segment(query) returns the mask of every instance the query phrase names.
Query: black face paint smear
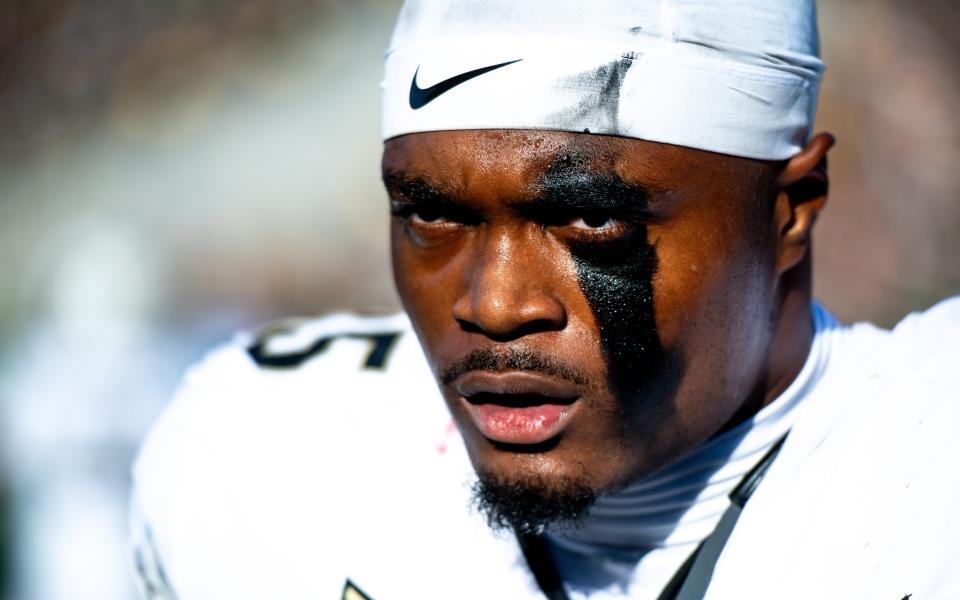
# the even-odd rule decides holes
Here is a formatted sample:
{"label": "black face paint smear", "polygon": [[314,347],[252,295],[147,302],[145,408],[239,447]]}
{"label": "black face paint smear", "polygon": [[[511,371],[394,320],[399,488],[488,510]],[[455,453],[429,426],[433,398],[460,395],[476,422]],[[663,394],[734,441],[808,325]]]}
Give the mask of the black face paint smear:
{"label": "black face paint smear", "polygon": [[620,91],[627,73],[636,58],[636,53],[628,52],[616,60],[585,72],[574,74],[560,82],[560,86],[566,89],[581,90],[594,90],[596,93],[585,93],[580,95],[578,100],[556,112],[545,116],[545,122],[549,127],[564,130],[580,130],[587,129],[592,132],[613,133],[618,131]]}
{"label": "black face paint smear", "polygon": [[[581,289],[591,308],[598,326],[608,370],[609,383],[626,412],[649,406],[648,402],[636,402],[638,398],[668,400],[676,389],[681,369],[678,361],[669,359],[662,346],[654,317],[653,280],[658,264],[656,249],[647,239],[647,229],[644,224],[634,223],[627,234],[611,241],[595,242],[572,242],[570,246]],[[575,157],[564,155],[553,161],[541,182],[541,194],[560,205],[584,207],[630,221],[630,213],[647,209],[646,192],[614,175],[599,175]]]}

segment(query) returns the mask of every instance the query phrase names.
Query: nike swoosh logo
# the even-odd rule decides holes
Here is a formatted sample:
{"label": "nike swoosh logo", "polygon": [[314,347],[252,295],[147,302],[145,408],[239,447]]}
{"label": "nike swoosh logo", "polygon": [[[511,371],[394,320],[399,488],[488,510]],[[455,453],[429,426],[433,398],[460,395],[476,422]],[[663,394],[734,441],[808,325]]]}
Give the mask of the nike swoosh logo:
{"label": "nike swoosh logo", "polygon": [[520,61],[522,58],[469,71],[447,79],[427,88],[420,88],[417,84],[417,76],[419,69],[419,64],[412,79],[409,96],[409,104],[412,110],[418,110],[439,96],[453,88],[469,80],[486,73]]}

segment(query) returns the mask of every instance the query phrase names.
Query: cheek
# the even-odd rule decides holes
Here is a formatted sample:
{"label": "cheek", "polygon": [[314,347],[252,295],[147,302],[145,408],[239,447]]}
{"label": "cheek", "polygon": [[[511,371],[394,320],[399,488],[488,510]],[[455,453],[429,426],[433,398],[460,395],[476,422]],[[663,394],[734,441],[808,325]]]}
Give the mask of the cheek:
{"label": "cheek", "polygon": [[470,350],[459,324],[453,317],[453,305],[464,290],[464,270],[467,266],[470,249],[466,243],[451,244],[438,251],[425,251],[414,244],[406,233],[402,222],[395,222],[391,227],[391,256],[394,281],[399,298],[430,364],[435,369],[450,358],[463,356]]}
{"label": "cheek", "polygon": [[772,288],[770,261],[755,245],[744,243],[729,234],[718,232],[710,235],[694,234],[663,235],[658,241],[660,267],[654,281],[656,314],[662,337],[666,344],[694,346],[691,340],[697,340],[704,349],[736,345],[731,341],[751,338],[769,323],[770,292]]}
{"label": "cheek", "polygon": [[404,241],[403,225],[394,217],[390,226],[390,238],[391,260],[394,283],[403,306],[409,312],[411,308],[408,304],[411,292],[411,259]]}
{"label": "cheek", "polygon": [[393,278],[398,291],[402,295],[401,289],[404,285],[404,259],[402,249],[400,245],[398,226],[397,218],[392,218],[389,229],[390,256],[392,269]]}
{"label": "cheek", "polygon": [[440,253],[423,252],[414,245],[405,230],[403,223],[397,218],[391,225],[391,256],[394,282],[401,301],[406,311],[419,317],[427,317],[438,311],[429,309],[438,307],[444,301],[443,294],[451,289],[454,275],[449,272],[452,252]]}
{"label": "cheek", "polygon": [[661,267],[655,280],[655,302],[659,331],[664,344],[683,358],[688,368],[676,402],[681,420],[689,426],[698,421],[711,428],[727,419],[751,392],[766,354],[770,328],[773,284],[769,261],[756,248],[744,243],[733,244],[723,234],[663,237],[658,243]]}
{"label": "cheek", "polygon": [[439,314],[437,308],[441,301],[440,295],[445,287],[432,284],[437,275],[420,253],[416,252],[406,235],[403,225],[395,219],[391,227],[391,257],[394,283],[403,308],[410,318],[414,329],[428,353],[432,345],[431,341],[437,328],[435,322]]}

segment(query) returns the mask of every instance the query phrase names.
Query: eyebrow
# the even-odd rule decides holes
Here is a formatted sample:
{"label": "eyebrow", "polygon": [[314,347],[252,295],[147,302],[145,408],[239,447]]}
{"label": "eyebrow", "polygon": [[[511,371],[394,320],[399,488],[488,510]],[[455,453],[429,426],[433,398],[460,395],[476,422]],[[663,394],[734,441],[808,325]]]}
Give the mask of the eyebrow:
{"label": "eyebrow", "polygon": [[[646,185],[626,181],[614,172],[600,172],[577,165],[563,164],[558,166],[554,163],[542,177],[532,186],[533,198],[528,201],[507,201],[518,208],[538,211],[589,211],[594,210],[620,212],[645,211],[649,206],[651,191]],[[414,203],[441,206],[463,207],[464,201],[454,193],[421,177],[400,172],[383,173],[383,182],[388,192]]]}
{"label": "eyebrow", "polygon": [[641,183],[629,182],[613,172],[599,172],[593,169],[575,164],[559,164],[554,163],[540,179],[534,188],[537,196],[533,203],[536,207],[547,209],[619,211],[642,211],[649,208],[651,193],[651,189]]}
{"label": "eyebrow", "polygon": [[423,178],[418,176],[411,176],[404,173],[390,172],[383,174],[383,183],[390,194],[400,196],[409,201],[420,204],[441,205],[458,205],[463,204],[454,193]]}

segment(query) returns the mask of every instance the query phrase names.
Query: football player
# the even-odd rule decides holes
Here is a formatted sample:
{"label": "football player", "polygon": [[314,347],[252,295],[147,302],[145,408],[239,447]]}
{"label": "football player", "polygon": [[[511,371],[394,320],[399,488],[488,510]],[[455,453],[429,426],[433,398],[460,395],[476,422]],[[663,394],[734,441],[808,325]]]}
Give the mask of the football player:
{"label": "football player", "polygon": [[742,2],[423,0],[405,4],[388,51],[383,89],[383,178],[389,198],[393,267],[404,314],[377,319],[338,315],[312,321],[283,323],[225,345],[196,367],[148,439],[135,467],[134,526],[137,562],[148,597],[212,598],[419,598],[960,598],[960,484],[951,467],[957,444],[960,300],[949,300],[886,331],[867,324],[842,325],[811,296],[811,234],[828,194],[826,157],[834,138],[811,131],[822,68],[812,0],[746,0]]}

